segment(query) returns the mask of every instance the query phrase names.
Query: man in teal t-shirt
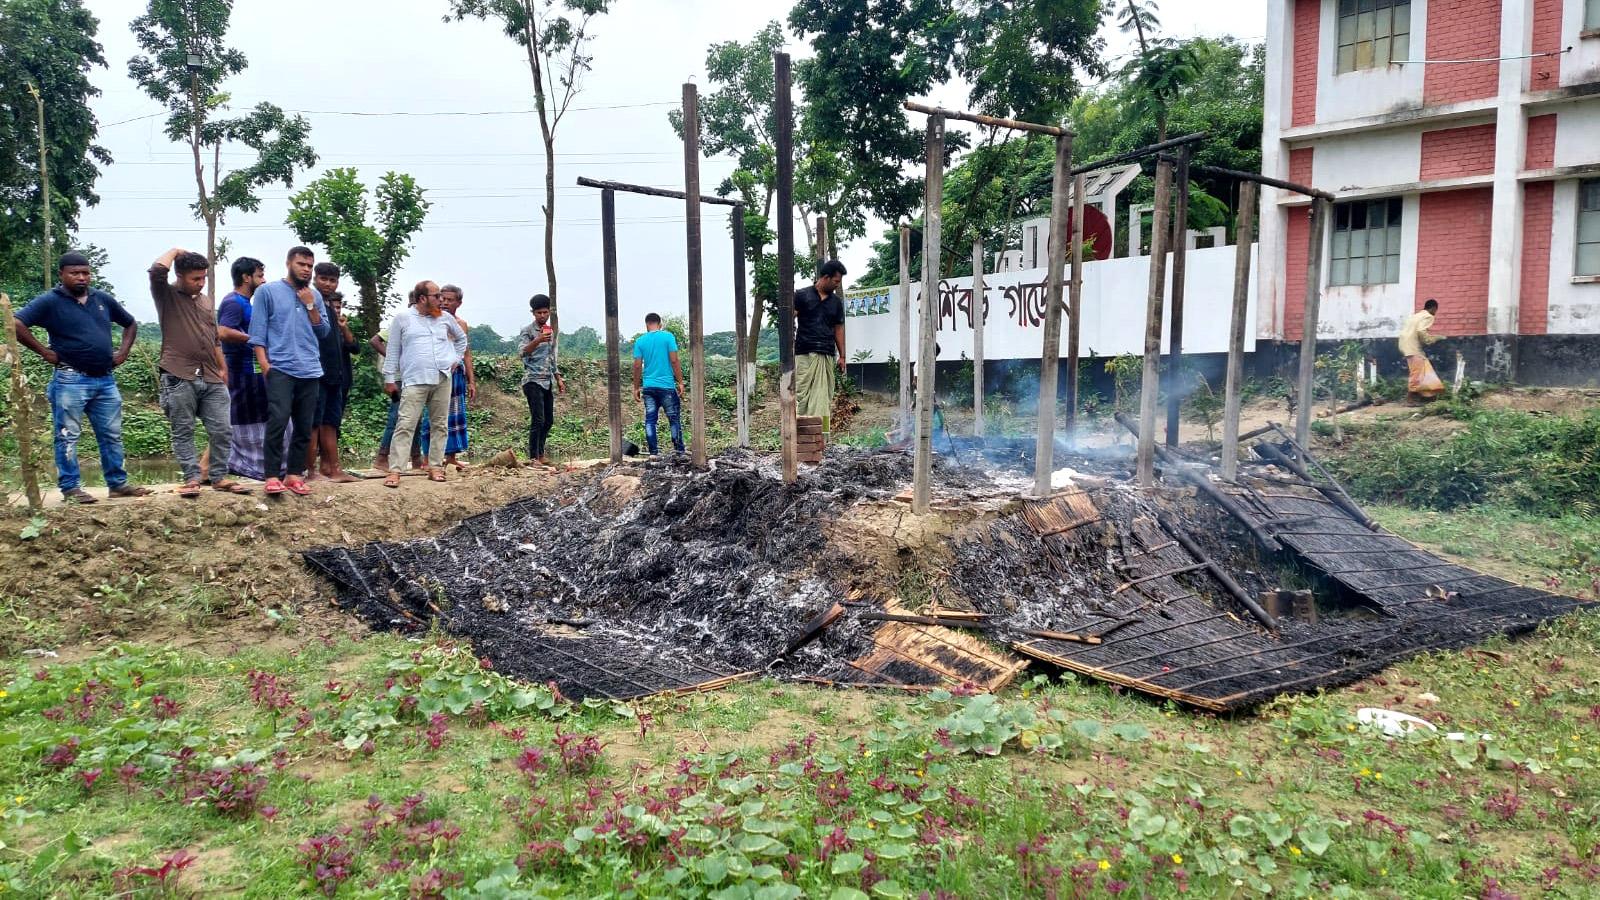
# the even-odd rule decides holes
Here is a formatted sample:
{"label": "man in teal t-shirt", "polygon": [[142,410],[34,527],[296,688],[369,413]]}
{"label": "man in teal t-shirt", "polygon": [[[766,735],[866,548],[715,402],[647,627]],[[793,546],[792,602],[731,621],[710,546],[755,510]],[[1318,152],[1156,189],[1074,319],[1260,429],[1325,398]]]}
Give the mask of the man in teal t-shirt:
{"label": "man in teal t-shirt", "polygon": [[652,312],[646,316],[646,332],[633,343],[635,398],[644,402],[646,438],[650,455],[658,455],[657,421],[659,412],[664,410],[669,420],[674,448],[679,453],[685,451],[681,422],[681,397],[683,382],[676,338],[671,332],[663,329],[661,316]]}

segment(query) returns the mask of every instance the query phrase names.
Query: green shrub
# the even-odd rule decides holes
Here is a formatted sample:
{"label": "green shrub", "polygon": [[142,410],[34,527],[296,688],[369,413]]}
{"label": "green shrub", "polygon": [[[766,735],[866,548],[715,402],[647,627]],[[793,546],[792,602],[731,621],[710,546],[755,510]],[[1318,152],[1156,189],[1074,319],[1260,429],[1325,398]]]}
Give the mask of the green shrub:
{"label": "green shrub", "polygon": [[1572,417],[1512,411],[1479,409],[1469,414],[1467,429],[1445,438],[1398,438],[1382,430],[1364,432],[1351,446],[1351,451],[1332,458],[1328,463],[1354,493],[1370,499],[1395,501],[1422,508],[1445,509],[1493,501],[1543,515],[1592,514],[1600,491],[1600,408]]}

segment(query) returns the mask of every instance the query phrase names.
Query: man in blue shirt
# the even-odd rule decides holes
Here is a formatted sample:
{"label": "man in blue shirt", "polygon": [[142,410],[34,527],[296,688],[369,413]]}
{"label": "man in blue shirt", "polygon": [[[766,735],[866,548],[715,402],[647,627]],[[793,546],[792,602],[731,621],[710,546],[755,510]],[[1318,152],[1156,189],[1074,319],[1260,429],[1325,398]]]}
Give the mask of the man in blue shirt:
{"label": "man in blue shirt", "polygon": [[[286,279],[260,286],[253,295],[248,337],[258,366],[266,378],[268,410],[264,473],[267,477],[264,490],[269,495],[278,495],[287,490],[303,496],[310,493],[303,476],[306,456],[315,421],[322,373],[319,340],[331,330],[321,295],[311,285],[315,254],[308,248],[299,245],[288,252]],[[293,432],[285,459],[284,431],[292,420]]]}
{"label": "man in blue shirt", "polygon": [[636,400],[643,399],[645,414],[645,430],[650,456],[658,455],[658,434],[657,429],[659,413],[664,410],[669,420],[674,449],[681,453],[685,450],[681,424],[681,397],[683,382],[676,338],[673,333],[664,329],[659,314],[652,312],[646,316],[646,332],[635,340],[633,346],[635,393]]}
{"label": "man in blue shirt", "polygon": [[[122,441],[122,400],[112,371],[127,360],[136,339],[137,325],[133,317],[110,295],[90,287],[91,266],[81,253],[71,252],[60,257],[58,268],[60,283],[49,292],[40,295],[14,314],[17,340],[56,368],[46,391],[52,410],[59,487],[66,502],[94,503],[97,499],[82,489],[77,453],[84,415],[88,415],[100,452],[100,463],[111,497],[137,497],[149,494],[147,489],[127,484]],[[120,349],[112,351],[111,326],[113,322],[123,328]],[[50,346],[43,346],[28,329],[35,326],[46,329]]]}

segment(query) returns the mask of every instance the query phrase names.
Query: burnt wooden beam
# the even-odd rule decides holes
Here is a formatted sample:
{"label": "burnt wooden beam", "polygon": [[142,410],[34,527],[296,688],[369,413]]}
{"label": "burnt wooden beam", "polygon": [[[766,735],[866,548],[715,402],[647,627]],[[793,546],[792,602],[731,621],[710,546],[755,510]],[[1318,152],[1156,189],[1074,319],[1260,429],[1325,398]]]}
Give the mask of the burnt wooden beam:
{"label": "burnt wooden beam", "polygon": [[[1054,456],[1055,411],[1058,401],[1058,391],[1064,267],[1066,255],[1065,239],[1073,137],[1069,131],[1057,137],[1052,186],[1052,198],[1045,315],[1042,342],[1035,454],[1034,495],[1045,498],[1051,493]],[[1074,372],[1069,374],[1070,379],[1077,378]]]}
{"label": "burnt wooden beam", "polygon": [[913,474],[912,506],[914,514],[927,515],[931,505],[931,482],[933,409],[936,379],[936,337],[942,221],[942,193],[945,129],[943,116],[935,114],[928,117],[925,142],[926,167],[925,173],[924,224],[919,362],[917,369],[917,422]]}
{"label": "burnt wooden beam", "polygon": [[1045,125],[969,112],[959,111],[930,106],[907,100],[903,105],[905,109],[930,116],[965,121],[990,127],[1059,136],[1070,134],[1068,130],[1059,126]]}
{"label": "burnt wooden beam", "polygon": [[1237,480],[1239,433],[1239,421],[1242,407],[1243,359],[1247,322],[1249,279],[1252,262],[1252,244],[1254,240],[1258,187],[1254,181],[1241,182],[1235,232],[1236,255],[1227,362],[1221,463],[1223,479],[1231,482]]}
{"label": "burnt wooden beam", "polygon": [[1187,230],[1192,144],[1179,148],[1176,167],[1176,180],[1172,205],[1172,239],[1170,321],[1168,380],[1169,387],[1166,415],[1165,442],[1168,447],[1178,446],[1181,405],[1184,394],[1183,361],[1184,313],[1186,286]]}
{"label": "burnt wooden beam", "polygon": [[753,382],[752,362],[746,342],[749,327],[746,276],[746,239],[743,204],[734,205],[731,217],[733,248],[733,276],[736,347],[736,445],[743,448],[749,447],[750,395]]}
{"label": "burnt wooden beam", "polygon": [[691,422],[690,451],[692,464],[697,468],[705,468],[707,464],[706,369],[704,341],[703,286],[703,254],[701,220],[701,205],[698,201],[700,178],[700,126],[697,88],[692,82],[682,85],[683,143],[685,182],[685,206],[688,330],[691,370],[689,405]]}
{"label": "burnt wooden beam", "polygon": [[[1136,479],[1139,487],[1148,488],[1154,485],[1155,416],[1159,393],[1160,355],[1166,292],[1166,258],[1171,229],[1170,220],[1173,168],[1171,160],[1161,159],[1157,165],[1151,247],[1151,259],[1147,299],[1139,423],[1137,435]],[[1131,235],[1130,240],[1136,241],[1138,236]]]}
{"label": "burnt wooden beam", "polygon": [[1081,174],[1073,177],[1073,223],[1071,231],[1071,273],[1068,291],[1067,378],[1067,391],[1064,428],[1066,441],[1069,447],[1075,447],[1077,416],[1079,404],[1079,348],[1081,337],[1082,292],[1084,281],[1084,258],[1083,254],[1086,178]]}
{"label": "burnt wooden beam", "polygon": [[1204,174],[1230,178],[1289,191],[1332,203],[1336,198],[1334,194],[1307,185],[1254,173],[1212,166],[1196,165],[1194,171]]}
{"label": "burnt wooden beam", "polygon": [[1128,162],[1159,154],[1165,151],[1193,144],[1205,140],[1209,135],[1205,132],[1196,132],[1108,157],[1083,164],[1070,170],[1070,175],[1086,174],[1103,168]]}
{"label": "burnt wooden beam", "polygon": [[776,316],[779,341],[780,372],[779,379],[779,408],[783,478],[785,483],[794,483],[798,476],[795,376],[795,346],[793,188],[794,167],[791,80],[791,58],[787,53],[774,53],[775,98],[774,115],[777,126],[775,145],[777,178],[774,215],[777,221],[778,276],[778,307]]}
{"label": "burnt wooden beam", "polygon": [[[593,179],[579,176],[576,180],[577,185],[604,190],[681,200],[685,200],[688,195],[682,191],[626,183],[608,180]],[[721,205],[733,207],[742,205],[742,201],[727,198],[704,195],[699,195],[700,202],[706,204]]]}
{"label": "burnt wooden beam", "polygon": [[1276,631],[1277,623],[1241,585],[1221,566],[1209,558],[1191,536],[1170,517],[1163,515],[1158,517],[1159,524],[1193,557],[1199,561],[1219,584],[1254,616],[1267,629]]}
{"label": "burnt wooden beam", "polygon": [[610,432],[610,459],[613,464],[622,463],[623,454],[622,381],[620,354],[618,275],[614,190],[604,189],[601,194],[602,216],[603,283],[604,295],[608,421]]}

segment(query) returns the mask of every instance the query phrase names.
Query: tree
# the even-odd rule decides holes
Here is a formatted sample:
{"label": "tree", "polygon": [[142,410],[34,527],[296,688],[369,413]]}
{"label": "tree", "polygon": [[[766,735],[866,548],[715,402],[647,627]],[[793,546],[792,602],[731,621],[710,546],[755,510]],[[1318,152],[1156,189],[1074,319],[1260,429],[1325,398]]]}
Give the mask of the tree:
{"label": "tree", "polygon": [[82,208],[99,202],[92,188],[102,165],[112,162],[107,150],[94,143],[98,125],[88,100],[100,93],[88,79],[91,68],[107,65],[96,37],[99,22],[78,0],[0,0],[0,280],[40,287],[41,273],[55,270],[53,256],[68,245],[66,241],[45,249],[42,244],[46,220],[40,178],[38,108],[30,89],[37,89],[45,110],[44,140],[50,187],[49,221],[55,234],[64,235],[76,226]]}
{"label": "tree", "polygon": [[[857,181],[861,206],[888,222],[902,221],[920,204],[921,180],[903,173],[924,157],[921,131],[910,126],[901,104],[910,97],[924,95],[949,76],[951,61],[960,34],[961,21],[948,0],[799,0],[790,13],[789,27],[802,38],[809,36],[814,56],[797,64],[797,76],[806,97],[805,130],[811,135],[837,135],[839,153]],[[959,132],[948,135],[952,147],[965,145]]]}
{"label": "tree", "polygon": [[[197,198],[192,208],[207,227],[207,256],[211,263],[207,290],[214,295],[216,282],[217,228],[230,210],[256,211],[261,203],[256,190],[274,182],[292,188],[295,171],[316,165],[317,157],[309,143],[310,125],[302,115],[289,116],[275,104],[263,102],[241,118],[220,118],[230,99],[221,89],[223,82],[249,65],[243,53],[224,44],[232,9],[232,0],[150,0],[146,13],[130,23],[134,37],[145,54],[129,60],[129,74],[147,94],[169,109],[165,132],[172,141],[188,143],[193,156]],[[222,147],[239,142],[256,152],[253,164],[223,173]],[[210,158],[208,184],[207,154]]]}
{"label": "tree", "polygon": [[337,168],[325,173],[291,198],[291,207],[286,220],[302,242],[326,246],[330,258],[358,285],[360,295],[357,308],[358,326],[363,338],[369,338],[378,331],[386,313],[395,274],[410,252],[410,240],[419,230],[431,205],[412,176],[391,172],[384,174],[374,192],[377,202],[376,219],[369,224],[367,191],[354,168]]}
{"label": "tree", "polygon": [[582,77],[592,69],[592,57],[585,51],[592,37],[588,30],[593,18],[607,12],[612,0],[448,0],[451,16],[458,22],[468,17],[499,20],[505,33],[524,49],[532,80],[545,157],[544,252],[552,321],[559,328],[557,303],[558,297],[554,247],[556,188],[555,183],[555,141],[557,128],[581,89]]}
{"label": "tree", "polygon": [[1140,51],[1123,69],[1124,76],[1135,88],[1130,99],[1138,113],[1155,116],[1157,124],[1157,141],[1167,140],[1171,100],[1175,94],[1197,79],[1202,63],[1198,50],[1206,45],[1193,41],[1181,43],[1168,39],[1155,38],[1154,33],[1160,27],[1156,0],[1123,0],[1124,5],[1117,12],[1118,23],[1123,31],[1135,33]]}
{"label": "tree", "polygon": [[469,348],[476,358],[481,358],[488,355],[499,355],[515,352],[515,345],[501,337],[493,327],[485,324],[469,326],[468,332]]}

